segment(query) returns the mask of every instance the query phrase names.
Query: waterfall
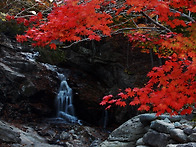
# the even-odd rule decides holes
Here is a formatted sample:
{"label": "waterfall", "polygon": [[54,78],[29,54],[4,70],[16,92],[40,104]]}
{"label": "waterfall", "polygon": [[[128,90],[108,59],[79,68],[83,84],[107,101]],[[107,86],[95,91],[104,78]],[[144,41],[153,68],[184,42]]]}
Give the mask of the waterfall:
{"label": "waterfall", "polygon": [[70,123],[79,123],[79,121],[75,115],[74,110],[74,108],[72,100],[72,90],[69,86],[66,80],[66,78],[63,74],[59,74],[58,72],[58,76],[61,81],[59,91],[56,98],[57,112],[57,117],[62,118],[67,122]]}
{"label": "waterfall", "polygon": [[[75,115],[73,102],[72,95],[72,90],[69,86],[67,82],[67,80],[65,74],[59,73],[58,70],[59,68],[57,66],[48,64],[46,63],[42,63],[47,69],[53,71],[57,73],[58,77],[61,81],[58,93],[56,97],[56,102],[57,114],[57,118],[56,118],[53,120],[62,121],[63,119],[63,122],[68,123],[77,123],[81,125],[82,125],[82,121],[78,119]],[[64,70],[65,73],[69,71]]]}
{"label": "waterfall", "polygon": [[106,129],[108,121],[108,111],[106,109],[104,112],[103,127],[105,129]]}

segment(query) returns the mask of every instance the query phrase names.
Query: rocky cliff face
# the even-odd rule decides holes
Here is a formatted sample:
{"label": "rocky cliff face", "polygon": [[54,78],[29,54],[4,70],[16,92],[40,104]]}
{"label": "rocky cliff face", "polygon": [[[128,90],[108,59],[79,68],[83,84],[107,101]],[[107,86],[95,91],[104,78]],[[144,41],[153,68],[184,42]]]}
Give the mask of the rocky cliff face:
{"label": "rocky cliff face", "polygon": [[34,62],[30,56],[33,56],[33,52],[26,52],[26,50],[30,48],[25,48],[16,43],[12,41],[2,34],[1,33],[0,40],[0,79],[1,77],[0,84],[0,104],[1,108],[0,111],[3,118],[7,120],[13,119],[14,120],[25,120],[32,121],[33,118],[38,118],[52,115],[54,112],[54,98],[55,98],[59,83],[57,76],[56,78],[56,73],[46,69],[47,68],[40,63]]}
{"label": "rocky cliff face", "polygon": [[[103,96],[110,94],[116,95],[119,91],[119,89],[123,89],[129,87],[141,86],[147,79],[146,74],[151,68],[150,55],[141,53],[140,50],[130,50],[131,45],[128,43],[124,37],[120,35],[112,38],[103,39],[103,40],[99,42],[91,42],[83,43],[76,45],[69,49],[65,49],[66,55],[66,61],[61,67],[67,68],[71,68],[72,73],[70,77],[70,85],[76,93],[75,98],[76,112],[80,115],[82,119],[90,121],[94,123],[102,122],[104,121],[100,119],[103,117],[103,107],[99,106],[99,104]],[[136,108],[129,106],[125,108],[116,107],[108,111],[109,115],[109,124],[112,123],[120,124],[124,122],[137,114]],[[89,116],[90,120],[87,117]]]}
{"label": "rocky cliff face", "polygon": [[[73,99],[77,117],[91,124],[103,125],[104,121],[104,108],[99,105],[103,96],[110,94],[114,94],[118,93],[119,89],[123,89],[127,87],[141,86],[146,79],[145,76],[151,67],[150,56],[146,54],[142,54],[139,50],[132,51],[129,44],[123,36],[118,36],[111,39],[106,39],[99,42],[89,42],[74,46],[61,52],[61,55],[65,55],[64,59],[59,61],[55,61],[62,68],[61,73],[66,72],[68,82],[73,91]],[[29,117],[46,117],[55,115],[55,103],[54,103],[60,82],[55,71],[48,70],[43,64],[32,60],[32,56],[36,55],[34,51],[29,46],[23,47],[19,44],[9,39],[3,34],[0,37],[0,75],[1,79],[0,84],[0,100],[1,114],[3,117],[21,120],[21,118],[25,119],[29,119]],[[115,107],[108,112],[108,124],[120,124],[137,114],[136,108],[129,106],[125,108]],[[43,54],[37,58],[45,59],[48,61],[53,61],[49,59],[51,57],[47,54]]]}

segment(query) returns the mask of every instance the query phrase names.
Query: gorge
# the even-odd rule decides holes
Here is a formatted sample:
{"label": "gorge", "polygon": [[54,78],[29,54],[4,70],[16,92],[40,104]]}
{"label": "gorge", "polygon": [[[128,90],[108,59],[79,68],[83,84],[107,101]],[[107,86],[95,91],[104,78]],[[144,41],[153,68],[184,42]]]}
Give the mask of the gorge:
{"label": "gorge", "polygon": [[[98,50],[103,50],[101,56],[98,54],[92,56],[93,52],[88,44],[86,44],[64,51],[66,54],[66,60],[55,64],[60,67],[54,66],[50,63],[55,61],[50,56],[46,56],[42,51],[34,49],[26,45],[23,46],[12,39],[10,39],[2,33],[1,35],[0,48],[0,75],[1,79],[0,84],[0,111],[1,119],[16,124],[31,124],[34,128],[38,128],[39,124],[46,123],[48,119],[53,118],[57,116],[62,117],[68,122],[76,122],[76,124],[81,124],[80,120],[84,121],[84,126],[77,126],[83,130],[85,125],[111,129],[122,123],[135,114],[135,112],[130,113],[129,109],[121,111],[123,108],[117,108],[117,111],[112,110],[108,112],[103,110],[105,109],[99,105],[101,99],[107,92],[116,92],[118,87],[126,87],[129,85],[134,83],[136,75],[134,75],[135,71],[131,74],[127,74],[124,70],[123,64],[119,63],[124,56],[115,51],[121,44],[104,43],[104,41],[100,44],[95,43]],[[45,126],[57,126],[49,121]],[[105,48],[109,48],[111,54],[106,54],[104,47]],[[50,141],[54,143],[57,138],[52,138]],[[51,61],[47,64],[43,62],[44,57],[46,61]],[[45,50],[46,54],[54,52]],[[68,105],[68,107],[61,106],[62,103]],[[44,132],[42,127],[40,134]],[[61,100],[58,104],[57,99]],[[64,127],[70,129],[73,127]],[[74,104],[75,110],[72,109]]]}

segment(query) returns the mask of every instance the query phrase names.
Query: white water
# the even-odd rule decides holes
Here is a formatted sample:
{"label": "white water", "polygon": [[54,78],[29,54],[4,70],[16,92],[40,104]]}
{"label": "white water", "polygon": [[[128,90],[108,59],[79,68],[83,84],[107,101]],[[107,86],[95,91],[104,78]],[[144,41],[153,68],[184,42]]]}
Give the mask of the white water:
{"label": "white water", "polygon": [[59,122],[72,123],[77,123],[81,125],[82,125],[81,120],[78,119],[75,115],[73,103],[72,93],[72,89],[69,86],[67,82],[66,76],[65,75],[58,72],[58,67],[54,65],[51,65],[46,63],[42,63],[47,69],[53,71],[57,73],[58,77],[61,81],[58,93],[56,99],[57,117],[58,118],[54,118],[51,120],[57,123]]}
{"label": "white water", "polygon": [[35,58],[39,56],[39,52],[32,52],[34,53],[26,52],[21,52],[22,55],[24,55],[26,59],[30,61],[35,62]]}
{"label": "white water", "polygon": [[61,81],[61,82],[58,94],[57,95],[56,101],[57,107],[57,117],[62,118],[67,122],[70,123],[79,123],[80,125],[80,122],[75,115],[74,108],[72,100],[72,90],[69,86],[64,75],[58,73],[58,76]]}

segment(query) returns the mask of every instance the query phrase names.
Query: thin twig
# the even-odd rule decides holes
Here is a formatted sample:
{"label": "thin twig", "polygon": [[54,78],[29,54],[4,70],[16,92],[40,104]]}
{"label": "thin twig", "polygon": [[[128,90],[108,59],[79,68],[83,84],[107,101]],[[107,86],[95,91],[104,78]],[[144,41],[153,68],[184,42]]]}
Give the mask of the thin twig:
{"label": "thin twig", "polygon": [[23,14],[22,13],[31,9],[38,5],[38,3],[28,8],[23,10],[16,15],[16,17],[19,15]]}

